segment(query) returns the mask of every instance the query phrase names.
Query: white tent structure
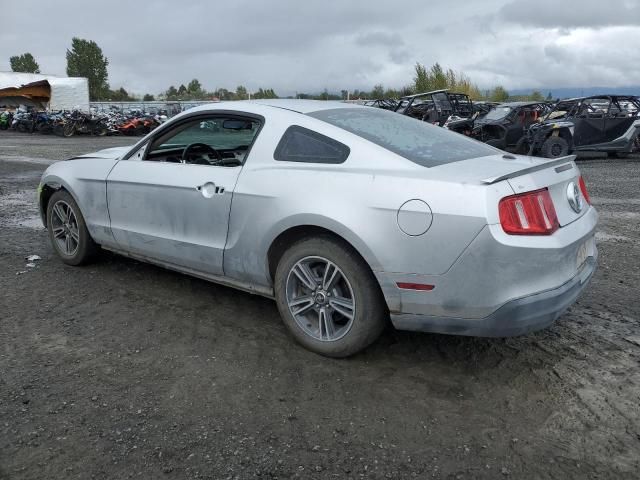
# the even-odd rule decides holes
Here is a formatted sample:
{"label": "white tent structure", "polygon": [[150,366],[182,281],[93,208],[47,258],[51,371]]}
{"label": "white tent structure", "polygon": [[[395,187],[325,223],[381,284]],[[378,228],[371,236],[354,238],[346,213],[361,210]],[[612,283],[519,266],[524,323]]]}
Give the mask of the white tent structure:
{"label": "white tent structure", "polygon": [[14,106],[23,105],[55,111],[62,110],[77,110],[89,111],[89,91],[87,79],[78,77],[60,77],[49,75],[9,72],[0,72],[0,106]]}

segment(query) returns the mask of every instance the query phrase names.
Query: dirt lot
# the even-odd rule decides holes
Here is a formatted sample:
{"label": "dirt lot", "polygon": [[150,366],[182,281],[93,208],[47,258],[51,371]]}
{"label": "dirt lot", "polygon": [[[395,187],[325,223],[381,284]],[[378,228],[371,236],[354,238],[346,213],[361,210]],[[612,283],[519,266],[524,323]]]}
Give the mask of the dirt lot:
{"label": "dirt lot", "polygon": [[[601,216],[598,237],[600,267],[590,287],[571,310],[548,330],[515,339],[477,339],[389,331],[363,354],[347,360],[329,360],[303,350],[290,339],[271,301],[108,254],[87,268],[66,267],[55,258],[36,213],[35,190],[40,175],[50,161],[101,148],[130,143],[130,138],[63,138],[0,133],[0,479],[245,478],[481,478],[566,479],[639,478],[640,459],[640,160],[585,159],[579,163]],[[26,268],[26,255],[41,255],[34,268]]]}

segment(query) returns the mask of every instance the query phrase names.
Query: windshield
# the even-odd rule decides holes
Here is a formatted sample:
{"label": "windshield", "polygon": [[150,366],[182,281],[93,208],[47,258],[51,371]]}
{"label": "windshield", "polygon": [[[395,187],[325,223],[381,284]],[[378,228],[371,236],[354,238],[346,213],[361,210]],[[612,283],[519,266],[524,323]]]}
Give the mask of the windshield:
{"label": "windshield", "polygon": [[496,149],[465,136],[425,122],[392,112],[371,108],[340,108],[313,112],[308,115],[350,132],[424,167],[432,167],[471,158],[495,155]]}
{"label": "windshield", "polygon": [[497,106],[486,114],[484,118],[490,120],[500,120],[507,117],[512,110],[512,108],[508,106]]}

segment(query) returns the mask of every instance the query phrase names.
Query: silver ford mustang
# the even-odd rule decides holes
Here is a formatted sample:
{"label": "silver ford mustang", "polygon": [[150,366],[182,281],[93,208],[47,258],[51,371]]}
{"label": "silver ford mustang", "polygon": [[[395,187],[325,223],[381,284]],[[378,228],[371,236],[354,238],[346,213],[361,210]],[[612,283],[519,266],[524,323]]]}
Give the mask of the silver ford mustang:
{"label": "silver ford mustang", "polygon": [[341,357],[360,351],[376,339],[390,319],[397,329],[481,336],[512,336],[543,328],[556,320],[575,300],[595,271],[597,253],[594,238],[597,216],[573,156],[552,160],[512,155],[438,127],[383,110],[335,102],[268,100],[211,104],[193,109],[175,117],[131,147],[108,149],[53,164],[44,172],[38,192],[40,209],[53,246],[62,261],[73,266],[85,263],[100,248],[275,299],[286,327],[302,345],[323,355]]}

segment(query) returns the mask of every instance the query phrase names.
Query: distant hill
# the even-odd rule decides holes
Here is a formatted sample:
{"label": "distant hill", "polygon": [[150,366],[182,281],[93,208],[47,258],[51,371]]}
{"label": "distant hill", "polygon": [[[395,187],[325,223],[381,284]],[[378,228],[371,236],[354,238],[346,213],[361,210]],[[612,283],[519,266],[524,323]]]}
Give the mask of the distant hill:
{"label": "distant hill", "polygon": [[568,98],[606,94],[629,95],[636,95],[640,96],[640,86],[630,86],[628,87],[573,87],[551,88],[521,89],[509,90],[509,94],[514,96],[519,95],[529,95],[535,90],[539,91],[546,97],[550,91],[553,99],[560,98]]}

